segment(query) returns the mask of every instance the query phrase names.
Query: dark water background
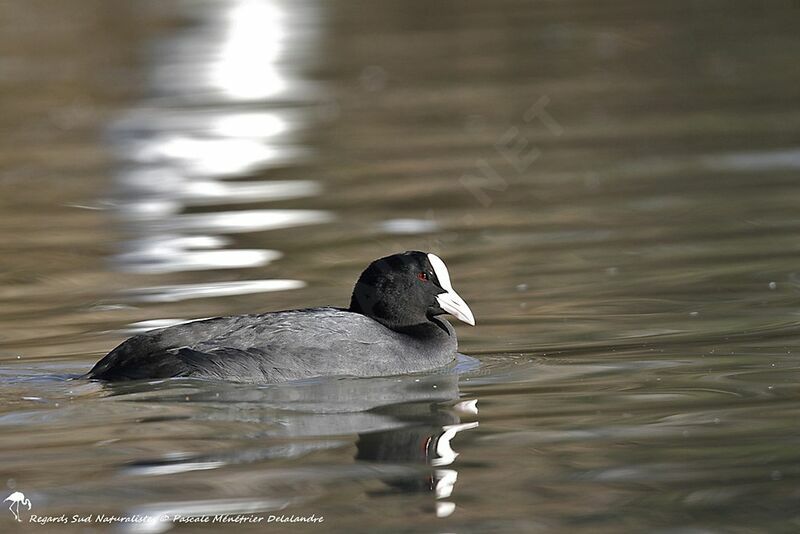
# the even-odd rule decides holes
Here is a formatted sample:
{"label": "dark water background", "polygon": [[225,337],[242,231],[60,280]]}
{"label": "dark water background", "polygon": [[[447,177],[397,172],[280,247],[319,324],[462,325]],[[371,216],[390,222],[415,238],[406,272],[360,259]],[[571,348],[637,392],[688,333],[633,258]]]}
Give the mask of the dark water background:
{"label": "dark water background", "polygon": [[[796,2],[495,2],[212,1],[13,0],[0,2],[0,483],[29,497],[35,514],[248,513],[325,516],[324,525],[228,526],[231,530],[455,532],[793,532],[800,528],[800,308],[800,106],[800,8]],[[371,259],[408,248],[434,251],[447,260],[455,286],[476,313],[477,327],[457,326],[464,359],[448,374],[371,380],[311,381],[289,387],[251,387],[183,381],[111,388],[65,378],[81,373],[131,332],[198,317],[347,302],[354,279]],[[49,528],[16,524],[0,509],[3,532]],[[133,532],[162,532],[172,525],[155,523],[121,528]],[[57,532],[104,531],[110,526],[49,526]],[[221,530],[221,525],[174,525],[174,531]]]}

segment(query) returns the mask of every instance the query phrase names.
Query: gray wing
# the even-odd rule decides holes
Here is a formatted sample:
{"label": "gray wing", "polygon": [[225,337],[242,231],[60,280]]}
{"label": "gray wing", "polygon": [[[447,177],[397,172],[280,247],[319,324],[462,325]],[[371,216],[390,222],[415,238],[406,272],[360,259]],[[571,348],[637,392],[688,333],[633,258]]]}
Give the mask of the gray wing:
{"label": "gray wing", "polygon": [[131,337],[118,346],[98,362],[83,378],[110,380],[128,380],[150,378],[162,378],[174,376],[189,376],[192,369],[174,357],[172,350],[184,346],[190,346],[195,343],[223,333],[247,322],[252,316],[238,316],[234,317],[222,317],[196,321],[151,331]]}
{"label": "gray wing", "polygon": [[359,314],[332,308],[321,308],[202,320],[158,330],[130,338],[97,363],[85,377],[107,380],[123,380],[185,376],[226,379],[247,382],[273,382],[325,375],[371,376],[406,372],[410,370],[407,338]]}
{"label": "gray wing", "polygon": [[231,332],[190,347],[196,354],[183,353],[183,358],[190,358],[199,367],[203,368],[204,376],[251,382],[272,382],[327,375],[374,376],[378,374],[392,374],[404,362],[408,356],[407,338],[359,314],[335,309],[318,309],[312,313],[291,311],[264,315],[260,320]]}

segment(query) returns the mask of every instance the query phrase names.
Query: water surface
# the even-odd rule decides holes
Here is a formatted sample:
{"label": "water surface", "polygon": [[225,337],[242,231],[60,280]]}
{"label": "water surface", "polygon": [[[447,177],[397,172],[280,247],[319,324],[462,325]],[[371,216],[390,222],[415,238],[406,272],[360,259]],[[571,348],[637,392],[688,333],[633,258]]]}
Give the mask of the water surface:
{"label": "water surface", "polygon": [[[288,530],[453,532],[790,532],[799,528],[800,432],[798,270],[800,135],[797,5],[781,1],[758,7],[717,2],[640,3],[414,2],[215,1],[181,3],[78,0],[67,4],[19,1],[0,3],[0,427],[0,482],[30,498],[35,515],[179,513],[196,518],[219,514],[321,516],[325,523],[282,525]],[[457,326],[463,359],[439,374],[369,380],[339,379],[260,387],[182,380],[109,387],[73,379],[131,333],[195,318],[319,305],[345,305],[359,271],[374,258],[403,249],[432,250],[447,260],[455,286],[476,313],[477,327]],[[112,527],[141,532],[214,530],[227,525],[152,523]],[[112,525],[49,525],[54,532],[80,532]],[[10,514],[0,511],[4,532],[16,529]],[[264,531],[264,523],[226,526]]]}

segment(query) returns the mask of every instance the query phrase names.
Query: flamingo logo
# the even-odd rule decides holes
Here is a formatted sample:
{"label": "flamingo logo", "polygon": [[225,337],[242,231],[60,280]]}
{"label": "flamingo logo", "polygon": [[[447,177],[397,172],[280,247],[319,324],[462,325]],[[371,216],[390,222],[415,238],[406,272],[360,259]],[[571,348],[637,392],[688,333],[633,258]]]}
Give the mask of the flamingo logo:
{"label": "flamingo logo", "polygon": [[22,492],[14,492],[6,498],[3,502],[11,502],[9,509],[12,513],[17,521],[20,522],[22,521],[19,515],[19,510],[20,504],[28,507],[28,511],[32,510],[31,509],[31,504],[30,500],[26,498]]}

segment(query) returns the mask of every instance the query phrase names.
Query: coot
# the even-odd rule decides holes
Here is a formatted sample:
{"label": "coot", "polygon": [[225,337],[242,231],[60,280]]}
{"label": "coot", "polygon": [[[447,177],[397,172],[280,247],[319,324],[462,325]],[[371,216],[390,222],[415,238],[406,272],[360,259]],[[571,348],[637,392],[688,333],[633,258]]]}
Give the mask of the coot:
{"label": "coot", "polygon": [[112,381],[177,377],[194,377],[256,383],[270,383],[321,376],[346,375],[361,377],[395,375],[434,369],[450,363],[456,357],[457,343],[455,329],[440,315],[448,313],[471,325],[476,324],[471,310],[453,288],[444,262],[436,254],[410,251],[385,257],[371,263],[357,280],[348,309],[327,307],[215,318],[195,321],[152,331],[129,338],[99,361],[84,378]]}

